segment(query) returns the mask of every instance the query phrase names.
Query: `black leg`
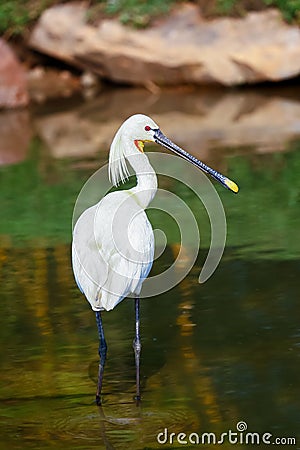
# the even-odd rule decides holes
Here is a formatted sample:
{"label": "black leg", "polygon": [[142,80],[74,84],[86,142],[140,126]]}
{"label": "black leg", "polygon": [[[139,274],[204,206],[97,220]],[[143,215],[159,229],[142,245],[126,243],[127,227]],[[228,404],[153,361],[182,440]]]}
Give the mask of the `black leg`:
{"label": "black leg", "polygon": [[99,355],[100,359],[98,375],[98,379],[96,395],[96,404],[99,405],[101,404],[101,395],[103,376],[104,371],[104,367],[106,359],[107,347],[104,335],[104,332],[102,323],[101,312],[97,310],[96,315],[96,320],[98,329],[99,337]]}
{"label": "black leg", "polygon": [[141,398],[140,393],[140,356],[141,350],[140,329],[140,301],[139,297],[135,297],[135,338],[133,342],[133,346],[135,355],[136,375],[136,401],[138,405],[139,403]]}

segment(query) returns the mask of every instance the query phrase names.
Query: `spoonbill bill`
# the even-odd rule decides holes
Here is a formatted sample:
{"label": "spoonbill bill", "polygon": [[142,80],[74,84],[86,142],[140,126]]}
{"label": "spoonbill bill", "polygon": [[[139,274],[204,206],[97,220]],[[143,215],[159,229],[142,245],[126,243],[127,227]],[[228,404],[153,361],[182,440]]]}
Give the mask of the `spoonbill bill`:
{"label": "spoonbill bill", "polygon": [[135,298],[135,337],[133,342],[136,370],[136,401],[140,401],[140,357],[141,349],[140,326],[140,293],[143,282],[148,275],[152,266],[154,254],[154,234],[145,210],[155,196],[157,189],[157,177],[144,151],[144,142],[154,142],[170,150],[208,174],[232,192],[238,193],[238,186],[225,176],[214,170],[169,140],[151,118],[141,114],[137,114],[130,117],[121,125],[112,142],[109,155],[109,177],[114,187],[126,181],[129,175],[127,164],[128,162],[136,173],[137,183],[134,188],[111,192],[106,195],[95,205],[85,210],[78,219],[73,229],[72,258],[73,270],[76,282],[80,290],[86,297],[95,313],[99,336],[99,366],[96,396],[96,404],[101,405],[101,393],[107,349],[101,315],[103,310],[110,311],[126,297],[132,294]]}

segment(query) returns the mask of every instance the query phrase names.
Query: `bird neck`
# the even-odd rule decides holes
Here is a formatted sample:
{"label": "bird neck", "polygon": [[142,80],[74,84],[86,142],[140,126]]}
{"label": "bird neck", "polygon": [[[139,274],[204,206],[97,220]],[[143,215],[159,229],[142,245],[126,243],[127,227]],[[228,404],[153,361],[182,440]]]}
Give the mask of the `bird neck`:
{"label": "bird neck", "polygon": [[136,174],[137,180],[137,185],[130,190],[135,196],[139,205],[144,209],[148,206],[153,199],[156,193],[157,189],[157,178],[155,172],[150,163],[146,154],[141,152],[142,153],[136,154],[136,153],[129,156],[127,158],[130,164],[134,170]]}

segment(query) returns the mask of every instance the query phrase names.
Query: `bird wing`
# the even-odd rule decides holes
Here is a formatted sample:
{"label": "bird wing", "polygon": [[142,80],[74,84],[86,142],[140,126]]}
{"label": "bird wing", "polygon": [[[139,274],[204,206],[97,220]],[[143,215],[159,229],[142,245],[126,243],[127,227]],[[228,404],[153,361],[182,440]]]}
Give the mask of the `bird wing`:
{"label": "bird wing", "polygon": [[84,211],[77,221],[73,231],[72,254],[72,261],[74,276],[77,284],[82,293],[84,294],[90,303],[93,309],[98,310],[102,308],[97,308],[97,300],[99,287],[105,284],[107,277],[108,269],[107,265],[100,252],[95,238],[94,225],[95,216],[98,205],[95,205]]}
{"label": "bird wing", "polygon": [[104,309],[108,310],[112,309],[125,297],[132,293],[139,294],[143,281],[147,276],[152,266],[154,251],[154,241],[153,230],[145,212],[130,195],[129,191],[110,193],[97,204],[84,212],[75,225],[73,236],[73,268],[76,281],[80,289],[84,293],[94,310]]}

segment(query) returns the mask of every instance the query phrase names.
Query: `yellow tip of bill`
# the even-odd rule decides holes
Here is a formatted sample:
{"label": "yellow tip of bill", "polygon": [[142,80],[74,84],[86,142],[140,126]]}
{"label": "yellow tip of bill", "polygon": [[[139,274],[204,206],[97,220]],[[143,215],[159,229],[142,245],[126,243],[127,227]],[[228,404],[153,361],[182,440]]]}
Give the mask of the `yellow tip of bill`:
{"label": "yellow tip of bill", "polygon": [[229,189],[235,193],[237,193],[239,190],[239,188],[236,183],[231,180],[227,178],[226,177],[225,184],[228,188]]}

